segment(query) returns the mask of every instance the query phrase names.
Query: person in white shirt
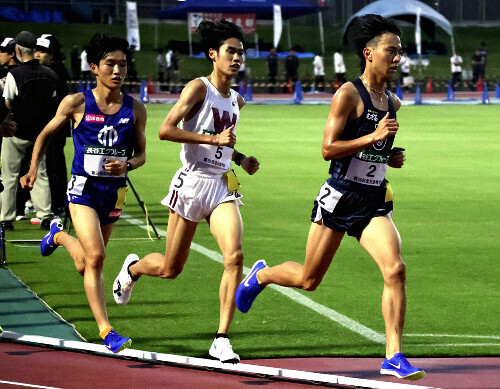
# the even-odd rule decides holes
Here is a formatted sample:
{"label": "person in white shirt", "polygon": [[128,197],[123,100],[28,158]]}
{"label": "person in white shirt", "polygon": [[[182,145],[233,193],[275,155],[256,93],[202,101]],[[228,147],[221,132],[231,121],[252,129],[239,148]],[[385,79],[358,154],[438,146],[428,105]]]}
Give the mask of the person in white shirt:
{"label": "person in white shirt", "polygon": [[403,51],[401,56],[400,63],[400,76],[401,74],[400,80],[405,90],[408,90],[411,83],[410,83],[408,78],[410,74],[410,71],[411,63],[406,51]]}
{"label": "person in white shirt", "polygon": [[342,49],[343,48],[339,47],[334,54],[333,58],[334,64],[334,68],[336,75],[337,80],[340,85],[338,86],[340,86],[346,82],[345,73],[346,73],[346,69],[343,56],[342,53]]}
{"label": "person in white shirt", "polygon": [[324,91],[324,86],[325,82],[324,75],[325,75],[324,70],[324,66],[322,54],[316,54],[316,55],[313,62],[314,69],[315,83],[315,90],[318,91]]}
{"label": "person in white shirt", "polygon": [[166,79],[166,80],[168,87],[168,88],[169,93],[172,89],[170,84],[172,79],[172,71],[173,73],[172,62],[173,50],[169,48],[165,56]]}
{"label": "person in white shirt", "polygon": [[452,79],[451,83],[453,90],[457,90],[461,81],[462,66],[461,68],[461,66],[463,62],[462,57],[455,52],[453,52],[453,55],[450,59],[451,65]]}
{"label": "person in white shirt", "polygon": [[82,79],[86,81],[90,80],[91,70],[90,66],[87,61],[87,54],[86,50],[83,50],[80,56],[81,64],[81,71]]}

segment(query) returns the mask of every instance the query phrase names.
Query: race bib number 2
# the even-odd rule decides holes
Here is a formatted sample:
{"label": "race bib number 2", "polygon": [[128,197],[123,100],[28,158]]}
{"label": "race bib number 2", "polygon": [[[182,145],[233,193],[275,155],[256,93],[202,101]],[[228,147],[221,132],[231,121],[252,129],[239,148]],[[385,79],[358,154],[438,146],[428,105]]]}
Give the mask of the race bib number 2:
{"label": "race bib number 2", "polygon": [[385,178],[387,168],[387,164],[389,157],[389,153],[383,153],[364,150],[356,154],[351,161],[346,174],[346,179],[361,184],[373,186],[380,186]]}

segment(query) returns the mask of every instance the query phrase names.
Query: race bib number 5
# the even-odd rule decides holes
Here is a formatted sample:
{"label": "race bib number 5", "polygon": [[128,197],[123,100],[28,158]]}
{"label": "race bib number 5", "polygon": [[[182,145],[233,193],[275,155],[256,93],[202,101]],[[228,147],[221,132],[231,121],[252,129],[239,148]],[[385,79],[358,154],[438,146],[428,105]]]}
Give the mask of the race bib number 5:
{"label": "race bib number 5", "polygon": [[349,165],[346,175],[347,180],[361,184],[373,186],[380,186],[385,178],[387,168],[387,164],[390,154],[385,152],[383,153],[370,150],[364,150],[357,153],[352,159]]}
{"label": "race bib number 5", "polygon": [[216,146],[205,144],[200,144],[198,147],[197,159],[201,162],[221,169],[225,171],[230,168],[232,154],[234,150],[232,148],[225,146]]}

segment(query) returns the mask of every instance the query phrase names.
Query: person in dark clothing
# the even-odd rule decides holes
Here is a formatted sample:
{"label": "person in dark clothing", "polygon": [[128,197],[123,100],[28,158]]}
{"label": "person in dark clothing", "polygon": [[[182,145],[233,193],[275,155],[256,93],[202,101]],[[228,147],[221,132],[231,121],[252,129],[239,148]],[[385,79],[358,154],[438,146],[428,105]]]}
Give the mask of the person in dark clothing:
{"label": "person in dark clothing", "polygon": [[295,83],[298,79],[298,74],[299,60],[297,56],[296,55],[294,50],[291,50],[285,61],[286,75],[286,79],[287,83],[290,79],[295,85]]}
{"label": "person in dark clothing", "polygon": [[77,45],[74,45],[71,51],[71,65],[72,79],[75,80],[79,80],[81,76],[81,66],[80,53],[79,49]]}
{"label": "person in dark clothing", "polygon": [[277,79],[278,71],[278,56],[276,50],[277,49],[273,47],[270,51],[270,52],[267,58],[268,72],[269,93],[274,93],[274,87],[276,83]]}
{"label": "person in dark clothing", "polygon": [[482,77],[481,74],[483,67],[484,62],[482,61],[484,60],[481,56],[480,50],[476,50],[474,55],[472,57],[471,62],[473,74],[471,88],[472,91],[476,88],[479,77]]}
{"label": "person in dark clothing", "polygon": [[[37,39],[31,32],[23,31],[16,36],[16,55],[21,61],[20,65],[10,71],[7,75],[3,94],[7,108],[11,109],[13,119],[17,125],[15,136],[3,139],[1,152],[2,176],[5,188],[1,195],[2,203],[0,220],[6,230],[12,230],[16,214],[16,196],[18,179],[21,163],[29,147],[33,145],[36,138],[55,113],[57,108],[57,92],[58,78],[54,71],[47,67],[40,64],[34,56]],[[43,159],[38,175],[37,184],[31,194],[37,217],[42,220],[40,228],[48,230],[53,216],[51,209],[50,189],[46,169],[45,159]]]}
{"label": "person in dark clothing", "polygon": [[[67,183],[67,171],[64,150],[66,143],[66,138],[71,136],[71,130],[70,123],[67,123],[62,130],[55,135],[50,141],[46,155],[47,171],[49,180],[51,195],[52,212],[56,215],[63,216],[66,212],[66,206],[65,202]],[[68,95],[68,83],[70,76],[63,62],[64,56],[61,50],[61,45],[57,38],[52,35],[42,35],[37,41],[35,58],[38,58],[41,64],[49,67],[58,75],[59,79],[56,101],[58,105],[64,97]]]}
{"label": "person in dark clothing", "polygon": [[135,58],[135,52],[136,46],[131,44],[129,51],[129,58],[127,58],[128,63],[127,64],[128,69],[127,72],[128,89],[129,93],[133,93],[137,92],[138,88],[138,83],[139,83],[137,70]]}

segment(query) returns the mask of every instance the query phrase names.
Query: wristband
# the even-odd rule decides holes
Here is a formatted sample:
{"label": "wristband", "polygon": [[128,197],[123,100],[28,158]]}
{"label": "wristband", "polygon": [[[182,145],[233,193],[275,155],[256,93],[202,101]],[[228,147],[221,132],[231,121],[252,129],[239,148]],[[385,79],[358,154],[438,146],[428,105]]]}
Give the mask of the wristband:
{"label": "wristband", "polygon": [[241,162],[245,157],[246,159],[246,156],[244,154],[240,153],[238,153],[234,159],[235,164],[238,166],[240,166]]}
{"label": "wristband", "polygon": [[131,171],[133,167],[131,163],[127,161],[126,163],[127,171]]}

